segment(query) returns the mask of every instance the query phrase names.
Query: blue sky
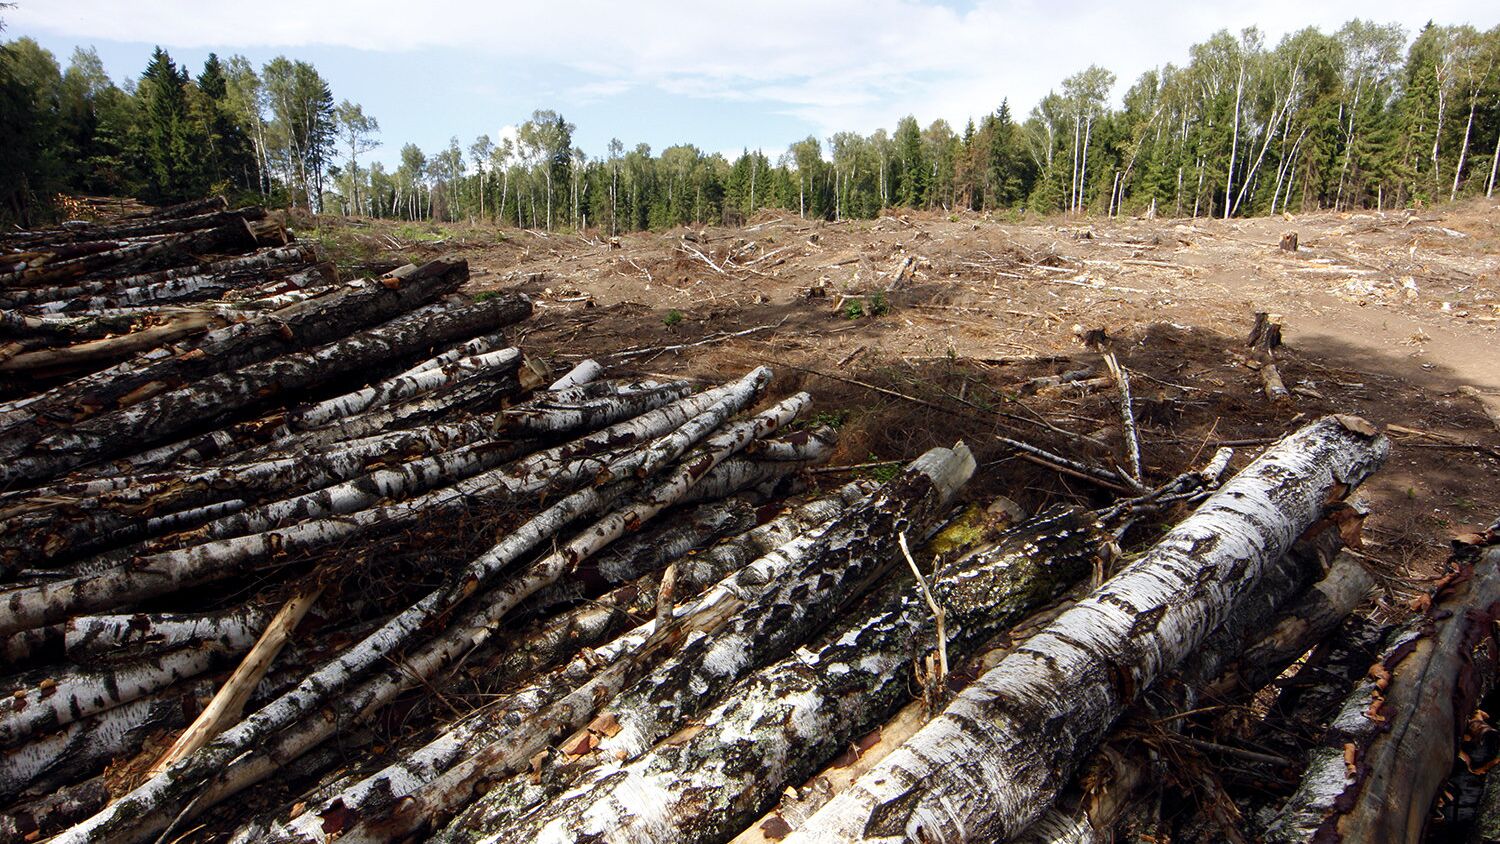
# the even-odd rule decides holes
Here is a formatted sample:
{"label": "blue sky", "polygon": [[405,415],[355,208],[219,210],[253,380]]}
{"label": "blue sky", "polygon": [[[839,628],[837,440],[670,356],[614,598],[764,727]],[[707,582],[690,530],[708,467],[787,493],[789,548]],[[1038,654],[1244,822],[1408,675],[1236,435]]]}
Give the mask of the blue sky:
{"label": "blue sky", "polygon": [[116,81],[139,74],[157,43],[196,72],[209,51],[243,54],[258,65],[279,54],[312,61],[329,81],[336,98],[356,101],[381,122],[383,147],[375,155],[390,162],[408,140],[431,152],[456,135],[466,147],[481,132],[495,137],[539,108],[555,108],[578,127],[574,141],[591,156],[602,155],[611,136],[657,149],[684,141],[714,153],[760,147],[773,157],[809,133],[825,139],[836,130],[874,131],[911,112],[923,125],[940,116],[958,127],[1008,97],[1019,116],[1070,73],[1096,63],[1118,74],[1117,96],[1144,70],[1169,61],[1185,63],[1188,46],[1219,29],[1259,25],[1271,45],[1289,30],[1312,25],[1331,31],[1353,16],[1402,24],[1412,33],[1429,19],[1488,28],[1500,22],[1500,3],[1454,0],[1305,3],[1291,0],[1192,3],[1008,0],[938,3],[913,0],[765,0],[759,3],[702,1],[696,4],[575,0],[527,4],[457,0],[260,0],[254,4],[201,0],[22,0],[4,14],[8,37],[31,36],[66,62],[75,45],[93,45]]}

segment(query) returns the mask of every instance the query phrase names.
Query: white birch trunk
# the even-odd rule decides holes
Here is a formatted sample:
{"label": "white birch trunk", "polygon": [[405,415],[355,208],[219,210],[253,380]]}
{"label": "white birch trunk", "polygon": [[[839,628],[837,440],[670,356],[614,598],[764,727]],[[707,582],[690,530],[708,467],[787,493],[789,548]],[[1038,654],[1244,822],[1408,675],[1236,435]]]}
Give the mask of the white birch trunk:
{"label": "white birch trunk", "polygon": [[1040,816],[1068,780],[1081,756],[1098,743],[1125,705],[1195,648],[1233,609],[1242,591],[1254,585],[1267,565],[1279,559],[1331,498],[1367,477],[1383,460],[1390,445],[1361,420],[1338,417],[1321,420],[1276,444],[1217,492],[1146,554],[1017,650],[962,694],[941,715],[847,791],[836,797],[786,841],[901,841],[923,836],[934,842],[992,840],[1016,835]]}

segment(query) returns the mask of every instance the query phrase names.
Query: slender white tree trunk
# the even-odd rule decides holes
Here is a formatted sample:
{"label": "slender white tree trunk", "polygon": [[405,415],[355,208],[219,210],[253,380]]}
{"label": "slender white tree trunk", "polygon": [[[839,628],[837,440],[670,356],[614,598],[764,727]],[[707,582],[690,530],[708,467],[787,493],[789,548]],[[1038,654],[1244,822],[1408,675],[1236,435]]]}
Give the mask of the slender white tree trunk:
{"label": "slender white tree trunk", "polygon": [[1486,190],[1486,198],[1493,196],[1497,173],[1497,165],[1500,165],[1500,133],[1497,133],[1497,139],[1490,172]]}
{"label": "slender white tree trunk", "polygon": [[1241,106],[1244,78],[1244,65],[1242,60],[1236,88],[1236,94],[1230,158],[1226,178],[1226,188],[1224,212],[1224,220],[1229,218],[1236,203],[1232,200],[1233,194],[1232,187],[1236,156],[1241,113]]}
{"label": "slender white tree trunk", "polygon": [[1465,163],[1471,136],[1477,98],[1471,98],[1471,104],[1461,149],[1461,153],[1454,173],[1454,177],[1450,194],[1450,202],[1455,199]]}

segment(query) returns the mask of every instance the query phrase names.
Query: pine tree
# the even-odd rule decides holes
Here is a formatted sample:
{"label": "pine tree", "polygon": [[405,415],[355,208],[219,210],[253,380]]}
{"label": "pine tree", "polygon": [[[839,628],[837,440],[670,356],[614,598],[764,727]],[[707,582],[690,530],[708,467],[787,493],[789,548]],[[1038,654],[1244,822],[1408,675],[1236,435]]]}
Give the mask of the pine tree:
{"label": "pine tree", "polygon": [[913,208],[926,206],[928,201],[929,165],[924,152],[921,132],[914,117],[909,115],[898,122],[894,138],[896,165],[896,181],[895,200],[900,205]]}
{"label": "pine tree", "polygon": [[167,52],[158,46],[139,83],[138,94],[143,104],[140,127],[141,146],[146,166],[146,199],[159,203],[177,202],[200,195],[205,189],[201,150],[206,140],[201,133],[195,132],[188,105],[188,79],[186,70],[177,67]]}

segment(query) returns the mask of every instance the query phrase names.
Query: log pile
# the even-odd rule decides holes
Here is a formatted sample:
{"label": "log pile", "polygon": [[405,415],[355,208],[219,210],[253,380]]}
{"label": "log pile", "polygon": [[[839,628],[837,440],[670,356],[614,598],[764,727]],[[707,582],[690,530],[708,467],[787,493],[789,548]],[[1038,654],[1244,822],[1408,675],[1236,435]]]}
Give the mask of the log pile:
{"label": "log pile", "polygon": [[[558,377],[504,338],[532,309],[524,296],[458,297],[468,267],[446,258],[371,278],[304,288],[298,301],[238,309],[226,290],[262,291],[316,265],[316,255],[226,237],[265,218],[211,203],[105,225],[13,235],[4,324],[32,355],[95,342],[27,326],[85,312],[106,340],[136,337],[102,358],[73,355],[15,369],[0,424],[0,637],[7,697],[0,700],[0,839],[24,841],[803,841],[1416,840],[1500,667],[1500,535],[1469,537],[1451,572],[1403,627],[1359,615],[1375,584],[1357,551],[1362,511],[1350,496],[1385,460],[1388,442],[1360,418],[1336,415],[1313,421],[1234,470],[1229,449],[1167,480],[1121,473],[1123,495],[1096,509],[1067,503],[1030,515],[961,505],[964,486],[981,468],[963,442],[919,455],[886,480],[819,486],[809,468],[833,454],[837,434],[808,421],[811,395],[778,390],[765,366],[705,383],[607,371],[588,359]],[[186,311],[212,323],[189,332],[153,331]],[[1105,353],[1130,417],[1129,381]],[[1142,523],[1165,528],[1143,544],[1127,540]]]}

